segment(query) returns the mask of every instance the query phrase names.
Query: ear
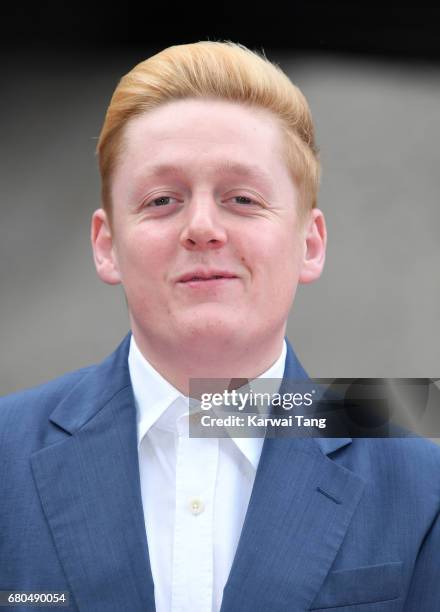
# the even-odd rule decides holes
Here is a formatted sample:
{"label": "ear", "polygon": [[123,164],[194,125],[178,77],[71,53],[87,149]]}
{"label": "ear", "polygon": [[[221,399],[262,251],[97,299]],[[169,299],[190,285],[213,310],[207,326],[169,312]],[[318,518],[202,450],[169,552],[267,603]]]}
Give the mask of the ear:
{"label": "ear", "polygon": [[304,252],[301,270],[300,271],[299,282],[304,284],[313,282],[319,278],[322,272],[324,266],[327,240],[327,234],[325,220],[324,216],[321,210],[315,208],[311,210],[308,218],[304,224]]}
{"label": "ear", "polygon": [[104,282],[108,284],[119,284],[121,281],[114,249],[113,238],[107,213],[101,208],[93,213],[91,225],[91,239],[95,266],[99,277]]}

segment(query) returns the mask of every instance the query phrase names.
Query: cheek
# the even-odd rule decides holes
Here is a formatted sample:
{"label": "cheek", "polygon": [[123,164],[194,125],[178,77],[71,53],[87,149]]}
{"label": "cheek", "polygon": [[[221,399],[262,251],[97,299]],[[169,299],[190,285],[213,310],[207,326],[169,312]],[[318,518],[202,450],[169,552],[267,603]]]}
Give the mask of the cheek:
{"label": "cheek", "polygon": [[136,276],[141,285],[150,278],[163,276],[166,267],[166,263],[172,260],[172,243],[169,237],[162,236],[160,232],[147,232],[142,228],[136,228],[136,231],[127,232],[123,241],[124,246],[119,250],[119,260],[124,277],[132,277]]}
{"label": "cheek", "polygon": [[300,246],[294,235],[289,234],[276,237],[264,238],[258,243],[259,248],[255,258],[258,263],[257,271],[273,286],[274,290],[282,291],[298,281],[301,255]]}
{"label": "cheek", "polygon": [[167,308],[168,296],[166,290],[167,285],[166,280],[169,274],[169,264],[171,256],[167,249],[167,241],[159,241],[144,234],[139,235],[132,233],[127,239],[120,266],[121,270],[122,284],[129,303],[129,307],[132,314],[139,317],[153,317],[159,312],[164,313]]}

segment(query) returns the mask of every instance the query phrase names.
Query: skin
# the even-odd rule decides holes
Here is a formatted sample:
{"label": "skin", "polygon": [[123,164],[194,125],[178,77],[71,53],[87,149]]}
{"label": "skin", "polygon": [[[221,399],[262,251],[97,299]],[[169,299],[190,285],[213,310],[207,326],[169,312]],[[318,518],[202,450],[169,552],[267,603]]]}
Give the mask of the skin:
{"label": "skin", "polygon": [[[298,284],[312,282],[320,276],[325,261],[326,231],[323,213],[316,208],[299,218],[299,193],[282,156],[282,132],[276,118],[267,111],[224,101],[186,99],[169,103],[129,121],[124,131],[124,152],[112,179],[113,223],[102,208],[93,213],[91,236],[97,273],[105,283],[123,285],[127,300],[132,331],[143,356],[172,384],[184,394],[188,394],[189,378],[254,378],[270,367],[280,355],[288,317]],[[180,276],[199,268],[225,270],[237,276],[233,279],[187,283],[177,282]]]}

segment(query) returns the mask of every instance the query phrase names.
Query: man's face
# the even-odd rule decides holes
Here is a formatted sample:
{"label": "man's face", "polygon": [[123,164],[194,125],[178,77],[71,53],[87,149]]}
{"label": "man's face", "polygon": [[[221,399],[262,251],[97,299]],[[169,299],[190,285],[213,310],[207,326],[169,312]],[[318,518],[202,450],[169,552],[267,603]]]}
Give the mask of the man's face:
{"label": "man's face", "polygon": [[112,184],[113,218],[112,232],[102,210],[94,214],[94,251],[105,251],[104,264],[97,263],[98,272],[104,281],[123,284],[129,308],[133,331],[148,341],[184,347],[202,342],[218,343],[219,347],[235,341],[244,342],[275,335],[282,337],[298,282],[313,280],[307,276],[307,235],[316,231],[316,212],[301,225],[299,221],[299,194],[282,157],[282,132],[276,120],[266,111],[245,107],[232,102],[193,99],[172,102],[131,120],[126,128],[123,153],[115,171]]}

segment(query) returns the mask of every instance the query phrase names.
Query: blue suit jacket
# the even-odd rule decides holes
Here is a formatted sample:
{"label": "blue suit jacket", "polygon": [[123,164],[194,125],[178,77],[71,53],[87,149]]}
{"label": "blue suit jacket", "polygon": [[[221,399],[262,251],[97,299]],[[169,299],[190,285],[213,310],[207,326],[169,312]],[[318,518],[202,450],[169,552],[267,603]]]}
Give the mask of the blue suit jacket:
{"label": "blue suit jacket", "polygon": [[[222,612],[298,612],[329,609],[333,612],[435,612],[440,610],[440,448],[422,439],[266,439],[235,560],[223,595]],[[139,482],[134,401],[127,363],[129,335],[115,352],[101,364],[72,373],[43,386],[0,399],[0,590],[70,591],[70,609],[85,612],[143,612],[154,611],[154,587],[150,568]],[[299,378],[306,376],[288,343],[285,378]]]}

